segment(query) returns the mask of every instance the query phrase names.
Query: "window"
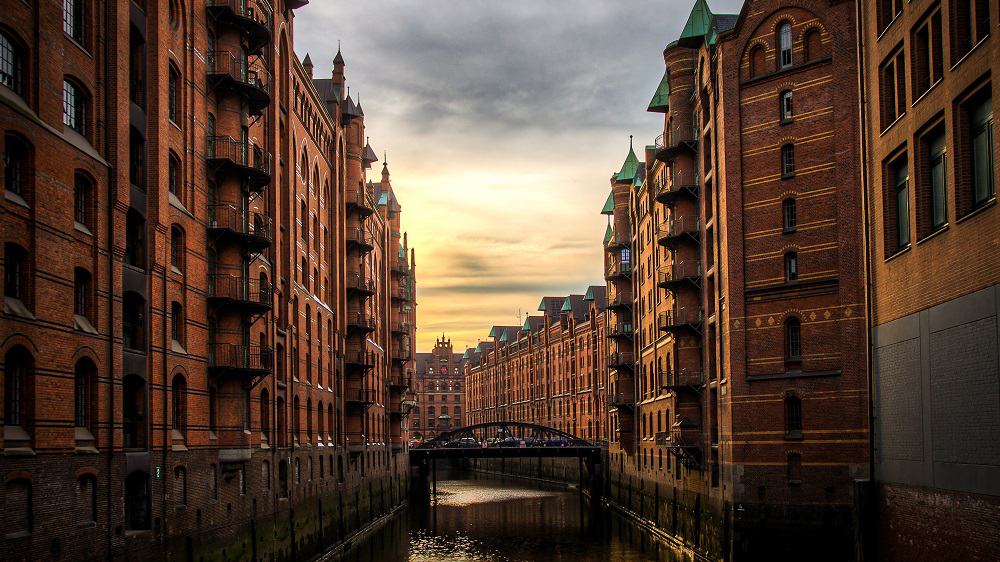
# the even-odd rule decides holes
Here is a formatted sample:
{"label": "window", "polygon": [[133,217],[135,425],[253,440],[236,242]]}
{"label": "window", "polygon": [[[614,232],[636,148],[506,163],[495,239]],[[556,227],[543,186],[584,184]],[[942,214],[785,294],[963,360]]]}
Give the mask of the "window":
{"label": "window", "polygon": [[90,320],[91,290],[91,274],[86,270],[82,268],[74,268],[74,314],[78,316]]}
{"label": "window", "polygon": [[187,479],[186,468],[179,466],[174,469],[174,483],[173,500],[180,506],[187,506]]}
{"label": "window", "polygon": [[74,386],[74,413],[75,427],[90,429],[92,420],[91,407],[93,403],[93,389],[96,382],[96,368],[91,360],[86,357],[78,361],[75,367]]}
{"label": "window", "polygon": [[943,74],[943,67],[941,17],[940,9],[927,16],[914,27],[911,37],[912,53],[911,61],[912,67],[913,95],[914,99],[918,98],[940,79]]}
{"label": "window", "polygon": [[249,387],[242,389],[242,428],[244,432],[250,432],[251,428],[252,412],[252,404],[251,389]]}
{"label": "window", "polygon": [[133,208],[130,208],[127,213],[126,220],[126,243],[125,260],[128,265],[144,270],[146,266],[145,245],[145,220],[139,212]]}
{"label": "window", "polygon": [[790,144],[786,144],[781,147],[781,174],[782,178],[788,178],[794,176],[795,170],[794,145]]}
{"label": "window", "polygon": [[792,34],[791,25],[787,22],[782,22],[778,29],[779,51],[779,69],[783,69],[792,65]]}
{"label": "window", "polygon": [[[33,390],[33,359],[30,353],[23,347],[18,346],[8,351],[4,359],[4,424],[9,427],[14,426],[25,429],[30,428],[32,415],[31,411]],[[29,436],[25,434],[18,436],[26,440]],[[4,439],[9,443],[10,439]]]}
{"label": "window", "polygon": [[130,128],[129,165],[130,183],[142,191],[146,192],[146,149],[145,140],[140,132],[134,128]]}
{"label": "window", "polygon": [[950,18],[951,22],[952,54],[952,65],[957,64],[962,57],[989,34],[989,0],[955,0],[950,2],[951,10]]}
{"label": "window", "polygon": [[186,382],[183,376],[179,374],[174,376],[171,387],[171,428],[176,431],[182,434],[185,432],[187,422],[186,415],[186,399],[187,389]]}
{"label": "window", "polygon": [[24,94],[23,88],[25,84],[24,73],[25,66],[24,51],[16,40],[4,31],[0,31],[0,84],[20,95]]}
{"label": "window", "polygon": [[218,393],[217,389],[214,385],[210,385],[208,389],[208,416],[209,432],[213,435],[217,433],[218,427]]}
{"label": "window", "polygon": [[905,74],[904,61],[904,53],[901,45],[894,53],[885,59],[880,67],[879,76],[879,93],[881,126],[884,131],[897,120],[906,110]]}
{"label": "window", "polygon": [[64,0],[63,5],[63,28],[65,33],[79,44],[83,45],[85,40],[84,29],[84,0]]}
{"label": "window", "polygon": [[972,203],[974,207],[984,203],[995,196],[993,150],[993,121],[991,96],[972,104],[968,111],[971,117],[970,129],[972,192]]}
{"label": "window", "polygon": [[74,181],[74,219],[77,224],[89,228],[93,226],[91,223],[93,190],[93,182],[86,176],[80,173],[76,173]]}
{"label": "window", "polygon": [[895,18],[897,16],[902,13],[903,7],[902,0],[878,0],[878,18],[879,30],[880,32],[886,28]]}
{"label": "window", "polygon": [[145,352],[145,301],[138,293],[131,291],[126,291],[123,297],[123,331],[124,347],[129,350]]}
{"label": "window", "polygon": [[171,262],[171,266],[178,272],[183,273],[186,250],[184,239],[184,234],[181,228],[177,225],[171,226],[171,246],[170,250]]}
{"label": "window", "polygon": [[13,538],[25,536],[31,533],[33,520],[32,515],[32,489],[30,480],[19,478],[7,482],[5,492],[3,505],[4,509],[2,517],[5,538]]}
{"label": "window", "polygon": [[[176,124],[180,124],[179,109],[180,102],[179,99],[180,77],[179,73],[175,67],[171,65],[168,72],[168,117],[170,121]],[[171,10],[175,9],[172,2],[171,4]]]}
{"label": "window", "polygon": [[29,304],[29,284],[30,276],[27,252],[19,245],[9,242],[5,244],[4,273],[4,296],[8,299],[16,299],[25,305]]}
{"label": "window", "polygon": [[146,447],[146,432],[147,428],[146,407],[146,382],[142,377],[133,374],[124,376],[122,393],[123,407],[123,447],[129,449],[141,449]]}
{"label": "window", "polygon": [[762,75],[766,72],[765,67],[766,62],[765,55],[765,51],[763,47],[758,45],[753,48],[750,53],[750,72],[751,78]]}
{"label": "window", "polygon": [[793,118],[793,92],[790,90],[785,90],[780,95],[780,121],[782,124],[791,122]]}
{"label": "window", "polygon": [[785,282],[791,282],[796,281],[798,277],[797,266],[797,253],[793,252],[789,252],[784,255],[784,260]]}
{"label": "window", "polygon": [[784,401],[785,413],[785,432],[786,438],[801,438],[802,434],[802,408],[801,399],[795,396],[787,396]]}
{"label": "window", "polygon": [[63,93],[63,119],[64,125],[82,135],[86,135],[87,130],[86,113],[86,105],[85,95],[81,88],[71,81],[64,80]]}
{"label": "window", "polygon": [[797,207],[796,200],[793,198],[783,200],[782,205],[783,233],[784,232],[788,233],[796,231],[797,221]]}
{"label": "window", "polygon": [[80,523],[95,523],[97,519],[97,482],[96,477],[92,474],[83,474],[78,478],[76,490],[77,510]]}
{"label": "window", "polygon": [[909,178],[907,161],[905,155],[898,158],[888,166],[887,173],[888,192],[887,201],[886,239],[888,244],[887,253],[892,254],[909,246],[910,242],[909,199]]}
{"label": "window", "polygon": [[802,477],[801,472],[802,468],[801,455],[797,453],[788,453],[788,480],[790,485],[797,485],[801,484]]}
{"label": "window", "polygon": [[270,408],[269,395],[267,389],[262,389],[260,396],[260,427],[262,440],[266,442],[269,438],[270,426]]}
{"label": "window", "polygon": [[31,156],[32,152],[29,144],[19,136],[11,134],[6,134],[4,140],[5,144],[3,157],[4,173],[4,187],[7,192],[19,196],[27,205],[31,199],[29,179],[33,178]]}
{"label": "window", "polygon": [[945,133],[943,125],[939,125],[924,135],[920,140],[921,158],[922,162],[919,183],[920,194],[917,198],[917,216],[918,236],[924,237],[939,229],[947,223],[946,186],[946,156]]}
{"label": "window", "polygon": [[168,157],[168,191],[177,201],[183,205],[184,201],[181,183],[181,166],[180,161],[172,151]]}
{"label": "window", "polygon": [[785,336],[786,362],[797,362],[801,360],[801,328],[800,321],[796,318],[789,318],[785,324]]}

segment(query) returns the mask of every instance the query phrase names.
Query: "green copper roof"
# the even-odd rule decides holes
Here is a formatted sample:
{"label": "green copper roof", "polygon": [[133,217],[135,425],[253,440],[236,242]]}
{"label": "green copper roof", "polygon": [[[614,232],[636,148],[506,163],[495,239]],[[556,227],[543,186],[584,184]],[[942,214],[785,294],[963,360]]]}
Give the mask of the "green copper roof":
{"label": "green copper roof", "polygon": [[508,332],[505,330],[504,330],[500,338],[501,343],[502,342],[506,342],[508,341],[508,337],[507,336]]}
{"label": "green copper roof", "polygon": [[606,231],[603,242],[606,244],[612,239],[614,234],[611,225],[608,225]]}
{"label": "green copper roof", "polygon": [[[589,287],[584,297],[584,300],[589,302],[595,300],[594,289],[593,285]],[[610,231],[610,226],[609,228],[609,233]]]}
{"label": "green copper roof", "polygon": [[569,297],[567,297],[561,309],[562,312],[568,312],[572,311],[572,307],[571,302]]}
{"label": "green copper roof", "polygon": [[469,351],[467,348],[463,354],[463,360],[467,360],[469,357]]}
{"label": "green copper roof", "polygon": [[525,321],[522,327],[522,329],[526,331],[530,331],[531,330],[529,317],[526,317]]}
{"label": "green copper roof", "polygon": [[611,215],[614,213],[614,204],[613,193],[609,193],[609,195],[603,208],[600,214]]}
{"label": "green copper roof", "polygon": [[383,192],[380,196],[378,201],[378,205],[382,206],[387,205],[388,201],[388,196],[387,192]]}
{"label": "green copper roof", "polygon": [[647,111],[665,113],[669,110],[669,96],[670,92],[669,79],[669,72],[665,70],[658,87],[653,96],[647,108]]}
{"label": "green copper roof", "polygon": [[495,326],[493,327],[492,327],[490,332],[489,333],[488,337],[490,337],[492,338],[497,336],[497,327]]}
{"label": "green copper roof", "polygon": [[615,177],[615,181],[632,181],[635,177],[639,165],[639,161],[632,147],[630,137],[630,149],[627,157],[623,164],[621,169]]}
{"label": "green copper roof", "polygon": [[681,33],[678,43],[687,47],[693,47],[698,45],[703,42],[706,35],[710,32],[713,15],[707,4],[706,0],[696,0],[688,19]]}

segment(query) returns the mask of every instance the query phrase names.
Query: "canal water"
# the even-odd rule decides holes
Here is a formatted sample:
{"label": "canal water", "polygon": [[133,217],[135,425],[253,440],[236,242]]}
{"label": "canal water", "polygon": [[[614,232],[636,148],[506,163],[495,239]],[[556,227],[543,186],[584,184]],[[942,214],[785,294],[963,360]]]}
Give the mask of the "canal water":
{"label": "canal water", "polygon": [[443,481],[439,475],[436,504],[411,500],[409,506],[380,529],[360,541],[339,560],[345,562],[449,562],[453,561],[544,562],[562,561],[583,562],[625,561],[690,562],[691,558],[674,550],[617,515],[602,509],[591,509],[589,502],[576,491],[560,486],[550,486],[519,479],[503,479],[471,473],[450,473]]}

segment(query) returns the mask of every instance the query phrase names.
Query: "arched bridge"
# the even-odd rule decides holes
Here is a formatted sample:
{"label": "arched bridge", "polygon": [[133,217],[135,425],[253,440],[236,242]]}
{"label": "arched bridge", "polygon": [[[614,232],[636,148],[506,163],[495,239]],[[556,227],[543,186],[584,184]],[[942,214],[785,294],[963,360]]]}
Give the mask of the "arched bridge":
{"label": "arched bridge", "polygon": [[556,429],[531,423],[500,421],[476,424],[452,430],[409,450],[411,465],[424,465],[427,460],[469,458],[577,457],[592,463],[600,463],[601,448],[588,441]]}

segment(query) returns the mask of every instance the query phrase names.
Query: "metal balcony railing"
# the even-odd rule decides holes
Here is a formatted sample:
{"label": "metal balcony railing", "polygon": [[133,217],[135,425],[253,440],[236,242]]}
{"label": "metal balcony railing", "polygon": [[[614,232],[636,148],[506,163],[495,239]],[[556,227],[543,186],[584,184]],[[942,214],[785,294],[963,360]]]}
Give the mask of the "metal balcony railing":
{"label": "metal balcony railing", "polygon": [[693,260],[674,263],[662,269],[659,274],[659,286],[667,286],[685,281],[691,281],[700,279],[703,273],[700,260]]}
{"label": "metal balcony railing", "polygon": [[258,278],[245,277],[229,274],[211,274],[209,278],[209,298],[247,304],[267,308],[271,308],[274,291],[274,287],[271,283],[263,282]]}
{"label": "metal balcony railing", "polygon": [[659,226],[658,231],[658,239],[661,244],[665,245],[674,241],[685,235],[690,236],[692,240],[697,240],[700,233],[700,218],[695,215],[674,217],[669,219]]}
{"label": "metal balcony railing", "polygon": [[376,291],[375,281],[366,274],[363,274],[359,272],[353,272],[348,274],[347,279],[347,290],[352,291],[356,291],[363,294],[371,295],[375,293]]}
{"label": "metal balcony railing", "polygon": [[632,271],[631,262],[628,261],[612,260],[607,265],[606,274],[606,278],[610,279],[622,277],[631,277]]}
{"label": "metal balcony railing", "polygon": [[365,189],[359,189],[346,192],[345,199],[346,206],[350,209],[357,210],[359,213],[367,216],[373,214],[375,210],[374,206],[371,202]]}
{"label": "metal balcony railing", "polygon": [[608,355],[607,363],[610,368],[632,368],[634,364],[634,354],[630,352],[616,352]]}
{"label": "metal balcony railing", "polygon": [[613,393],[605,396],[606,405],[610,407],[622,408],[633,407],[635,403],[635,399],[631,394],[621,393]]}
{"label": "metal balcony railing", "polygon": [[346,239],[349,244],[357,245],[364,250],[370,250],[374,248],[375,243],[373,235],[363,228],[358,227],[348,229]]}
{"label": "metal balcony railing", "polygon": [[273,16],[273,8],[267,0],[207,0],[206,6],[218,21],[235,25],[245,33],[248,41],[248,52],[257,53],[270,42]]}
{"label": "metal balcony railing", "polygon": [[231,167],[245,176],[251,187],[262,187],[270,181],[271,167],[271,155],[262,148],[250,142],[244,142],[229,136],[213,136],[207,138],[207,159],[217,165]]}
{"label": "metal balcony railing", "polygon": [[254,345],[224,344],[213,344],[210,348],[209,362],[212,368],[236,371],[244,371],[271,372],[273,368],[273,352],[271,348]]}
{"label": "metal balcony railing", "polygon": [[370,331],[376,329],[376,319],[374,315],[361,311],[353,311],[349,310],[347,317],[347,322],[348,326]]}
{"label": "metal balcony railing", "polygon": [[345,352],[345,364],[349,366],[356,366],[365,369],[373,368],[376,363],[376,356],[374,352],[369,350],[354,350]]}
{"label": "metal balcony railing", "polygon": [[250,211],[245,212],[234,203],[220,203],[209,206],[209,217],[208,228],[212,230],[227,231],[233,234],[253,239],[256,244],[265,247],[269,246],[273,240],[272,220],[264,214]]}
{"label": "metal balcony railing", "polygon": [[612,338],[632,338],[634,333],[633,325],[629,322],[620,322],[611,324],[608,328],[607,337]]}
{"label": "metal balcony railing", "polygon": [[700,326],[704,320],[704,314],[702,308],[692,308],[663,312],[658,315],[658,326],[660,330],[667,331],[672,331],[683,328]]}
{"label": "metal balcony railing", "polygon": [[206,58],[207,66],[207,73],[212,77],[224,77],[236,84],[238,84],[261,91],[269,96],[271,92],[271,74],[261,64],[250,63],[245,59],[229,51],[219,50],[208,53]]}

